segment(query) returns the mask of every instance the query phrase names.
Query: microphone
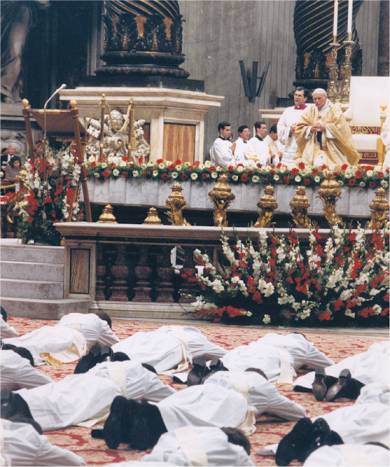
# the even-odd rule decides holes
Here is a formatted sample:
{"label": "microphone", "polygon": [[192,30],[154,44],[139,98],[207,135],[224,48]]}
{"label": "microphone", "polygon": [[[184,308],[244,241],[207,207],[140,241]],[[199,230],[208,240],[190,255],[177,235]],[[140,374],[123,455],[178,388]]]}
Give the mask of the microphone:
{"label": "microphone", "polygon": [[46,109],[49,102],[63,89],[67,87],[67,84],[63,83],[59,88],[57,88],[47,100],[44,105],[44,109]]}
{"label": "microphone", "polygon": [[57,88],[47,100],[44,105],[44,109],[43,107],[44,113],[44,122],[43,129],[44,131],[43,140],[46,141],[46,112],[47,106],[52,99],[63,89],[66,88],[67,84],[63,83],[59,88]]}

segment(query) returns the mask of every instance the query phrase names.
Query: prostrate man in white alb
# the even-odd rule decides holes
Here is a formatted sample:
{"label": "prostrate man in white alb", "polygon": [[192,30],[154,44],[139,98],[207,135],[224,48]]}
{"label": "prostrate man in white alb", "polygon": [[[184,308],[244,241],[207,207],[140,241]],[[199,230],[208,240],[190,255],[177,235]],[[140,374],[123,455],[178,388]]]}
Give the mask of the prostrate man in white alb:
{"label": "prostrate man in white alb", "polygon": [[279,141],[284,145],[284,149],[282,163],[287,166],[291,166],[295,164],[295,157],[297,150],[297,143],[294,134],[296,125],[300,119],[304,110],[305,110],[307,106],[306,102],[308,97],[308,92],[302,87],[297,87],[293,95],[294,101],[294,105],[286,108],[279,120],[277,126],[277,130]]}
{"label": "prostrate man in white alb", "polygon": [[218,133],[219,135],[214,142],[210,149],[210,159],[212,163],[218,166],[225,167],[229,166],[234,164],[234,159],[232,149],[232,143],[231,139],[232,133],[230,122],[225,121],[218,123]]}
{"label": "prostrate man in white alb", "polygon": [[0,465],[5,466],[72,466],[85,465],[84,460],[79,456],[67,450],[51,444],[46,437],[38,433],[33,426],[27,423],[23,423],[0,419],[0,427],[2,435],[2,451],[0,455]]}
{"label": "prostrate man in white alb", "polygon": [[256,157],[252,159],[253,161],[265,165],[269,164],[271,159],[271,155],[269,147],[266,141],[267,131],[267,123],[258,121],[254,123],[255,131],[255,135],[249,141],[249,151],[251,155],[255,155]]}
{"label": "prostrate man in white alb", "polygon": [[241,125],[238,129],[238,137],[234,143],[233,142],[232,148],[234,159],[234,164],[238,164],[247,165],[248,161],[248,156],[253,155],[252,149],[249,144],[250,135],[250,131],[248,125]]}
{"label": "prostrate man in white alb", "polygon": [[15,338],[4,339],[3,342],[26,348],[32,353],[35,364],[42,363],[42,359],[59,363],[65,363],[74,362],[86,354],[93,345],[97,343],[109,346],[119,341],[116,335],[111,329],[111,319],[106,313],[102,312],[84,314],[78,313],[71,313],[62,317],[58,323],[54,326],[44,326],[26,334]]}

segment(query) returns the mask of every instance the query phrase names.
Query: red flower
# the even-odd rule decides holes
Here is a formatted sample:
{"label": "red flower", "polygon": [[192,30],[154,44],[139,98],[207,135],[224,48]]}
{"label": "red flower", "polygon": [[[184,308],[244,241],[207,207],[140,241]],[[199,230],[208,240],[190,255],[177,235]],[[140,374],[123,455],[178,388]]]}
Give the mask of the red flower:
{"label": "red flower", "polygon": [[93,168],[97,167],[96,166],[96,161],[95,163],[94,161],[90,163],[90,167]]}
{"label": "red flower", "polygon": [[242,174],[240,178],[240,181],[243,183],[247,183],[249,179],[249,178],[246,174]]}
{"label": "red flower", "polygon": [[343,307],[344,303],[342,300],[338,299],[337,299],[334,304],[334,310],[337,311],[341,309]]}
{"label": "red flower", "polygon": [[260,303],[262,302],[262,297],[260,292],[258,291],[257,291],[253,294],[252,298],[254,302],[259,304]]}
{"label": "red flower", "polygon": [[161,158],[160,158],[156,160],[156,164],[159,164],[165,161]]}
{"label": "red flower", "polygon": [[210,166],[209,169],[210,172],[212,172],[216,171],[216,167],[214,166]]}
{"label": "red flower", "polygon": [[192,165],[193,168],[198,168],[200,164],[200,161],[195,161]]}
{"label": "red flower", "polygon": [[181,165],[182,164],[182,160],[178,159],[175,161],[175,165]]}
{"label": "red flower", "polygon": [[109,171],[111,170],[105,169],[102,174],[104,178],[105,176],[106,178],[110,176],[111,172]]}
{"label": "red flower", "polygon": [[299,170],[298,169],[294,167],[291,171],[291,174],[294,176],[298,174],[299,172]]}
{"label": "red flower", "polygon": [[201,176],[202,179],[205,180],[209,179],[210,177],[211,176],[207,173],[202,173]]}
{"label": "red flower", "polygon": [[228,165],[227,169],[230,173],[231,172],[234,170],[234,167],[231,165]]}
{"label": "red flower", "polygon": [[363,175],[361,171],[359,170],[358,169],[355,173],[355,178],[357,179],[361,179]]}
{"label": "red flower", "polygon": [[377,184],[375,181],[371,181],[370,183],[369,181],[369,187],[372,188],[376,188]]}
{"label": "red flower", "polygon": [[305,164],[302,162],[301,161],[298,165],[298,166],[300,170],[304,170],[305,168]]}
{"label": "red flower", "polygon": [[283,179],[285,184],[288,185],[290,181],[290,180],[288,176],[284,176]]}
{"label": "red flower", "polygon": [[167,180],[169,177],[170,176],[166,173],[162,173],[161,175],[161,179],[163,180]]}
{"label": "red flower", "polygon": [[321,321],[327,321],[331,320],[331,313],[328,311],[324,312],[319,313],[318,318]]}
{"label": "red flower", "polygon": [[348,186],[350,187],[354,187],[356,183],[356,179],[355,178],[351,178],[348,182]]}
{"label": "red flower", "polygon": [[306,184],[306,186],[310,185],[311,181],[309,178],[304,178],[303,182],[305,186]]}

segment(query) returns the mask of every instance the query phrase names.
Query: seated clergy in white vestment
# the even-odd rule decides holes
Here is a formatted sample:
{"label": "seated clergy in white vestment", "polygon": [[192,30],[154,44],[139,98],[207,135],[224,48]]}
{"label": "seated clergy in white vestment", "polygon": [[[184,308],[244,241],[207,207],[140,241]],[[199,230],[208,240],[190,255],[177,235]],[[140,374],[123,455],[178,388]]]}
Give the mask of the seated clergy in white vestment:
{"label": "seated clergy in white vestment", "polygon": [[196,328],[188,326],[164,326],[154,331],[146,332],[138,332],[112,346],[113,352],[122,352],[129,356],[130,359],[142,363],[146,363],[154,367],[158,373],[174,369],[181,371],[185,370],[194,358],[207,360],[221,357],[226,353],[225,349],[212,343]]}
{"label": "seated clergy in white vestment", "polygon": [[295,370],[303,366],[316,367],[324,367],[333,363],[330,359],[317,349],[301,334],[293,333],[286,335],[282,335],[270,333],[256,341],[252,342],[247,345],[240,346],[228,352],[222,359],[223,364],[230,370],[236,369],[245,370],[248,368],[257,368],[262,370],[271,382],[277,381],[280,382],[291,383],[295,375]]}
{"label": "seated clergy in white vestment", "polygon": [[2,466],[73,466],[86,465],[83,459],[79,456],[65,449],[52,445],[45,436],[40,434],[28,423],[13,422],[5,419],[0,419],[1,438],[1,448],[0,461]]}
{"label": "seated clergy in white vestment", "polygon": [[[325,373],[330,376],[338,378],[342,370],[347,369],[351,372],[351,376],[356,380],[363,384],[368,384],[372,382],[380,382],[388,385],[390,374],[389,368],[390,344],[387,340],[382,342],[371,345],[367,351],[345,358],[338,363],[327,367]],[[297,378],[294,382],[294,389],[297,391],[302,390],[307,391],[312,389],[312,385],[315,377],[315,372],[311,372]]]}
{"label": "seated clergy in white vestment", "polygon": [[210,149],[210,159],[212,163],[218,166],[223,167],[227,167],[235,163],[233,154],[232,149],[232,142],[230,139],[232,135],[231,126],[229,122],[223,121],[218,124],[218,130],[219,136],[215,140],[212,145]]}
{"label": "seated clergy in white vestment", "polygon": [[304,463],[304,467],[334,467],[338,466],[343,467],[349,466],[382,467],[386,467],[390,465],[390,451],[382,446],[370,444],[340,444],[342,445],[323,446],[311,453]]}
{"label": "seated clergy in white vestment", "polygon": [[0,350],[0,386],[1,390],[15,390],[23,388],[32,388],[53,382],[51,378],[33,367],[30,363],[28,359],[24,358],[17,353],[11,350]]}
{"label": "seated clergy in white vestment", "polygon": [[[250,156],[248,158],[254,162],[262,165],[266,165],[271,163],[271,153],[269,145],[266,139],[268,130],[267,129],[267,124],[264,122],[258,122],[260,121],[254,123],[255,131],[255,136],[249,139],[248,143]],[[251,157],[252,154],[256,157]]]}
{"label": "seated clergy in white vestment", "polygon": [[95,438],[104,439],[109,448],[115,449],[122,443],[128,444],[131,448],[143,450],[153,447],[163,433],[187,426],[203,427],[208,426],[238,428],[248,435],[255,431],[255,409],[248,405],[247,401],[242,395],[235,391],[220,386],[216,392],[214,385],[209,384],[189,387],[177,392],[156,404],[125,399],[124,397],[116,397],[111,406],[109,416],[105,422],[103,429],[93,430],[91,434]]}
{"label": "seated clergy in white vestment", "polygon": [[253,406],[256,410],[257,417],[265,413],[277,416],[283,419],[290,420],[297,420],[305,416],[305,409],[300,405],[280,394],[274,385],[268,381],[254,369],[243,371],[238,370],[234,371],[218,371],[207,378],[204,384],[212,384],[235,390],[241,393],[247,400],[249,405]]}
{"label": "seated clergy in white vestment", "polygon": [[121,362],[105,362],[97,365],[86,373],[67,376],[62,380],[31,389],[23,389],[16,392],[22,397],[27,404],[35,421],[41,425],[43,431],[54,430],[86,422],[91,426],[98,420],[102,420],[107,416],[111,404],[115,397],[121,395],[128,398],[143,399],[157,402],[175,393],[174,389],[162,383],[155,374],[147,370],[140,363],[129,361]]}
{"label": "seated clergy in white vestment", "polygon": [[98,343],[109,346],[119,341],[117,337],[110,327],[111,321],[108,315],[102,312],[92,313],[83,314],[79,313],[71,313],[62,317],[58,323],[54,326],[45,326],[18,337],[3,340],[4,342],[23,347],[28,349],[33,355],[36,364],[42,363],[42,359],[56,363],[65,363],[74,362],[87,353],[90,348],[96,343]]}
{"label": "seated clergy in white vestment", "polygon": [[[150,454],[147,455],[141,460],[146,463],[167,462],[173,465],[184,466],[252,466],[254,465],[249,456],[250,450],[250,443],[243,434],[233,429],[222,429],[214,427],[198,427],[188,426],[164,433],[160,438]],[[241,442],[245,446],[238,444],[236,442]]]}

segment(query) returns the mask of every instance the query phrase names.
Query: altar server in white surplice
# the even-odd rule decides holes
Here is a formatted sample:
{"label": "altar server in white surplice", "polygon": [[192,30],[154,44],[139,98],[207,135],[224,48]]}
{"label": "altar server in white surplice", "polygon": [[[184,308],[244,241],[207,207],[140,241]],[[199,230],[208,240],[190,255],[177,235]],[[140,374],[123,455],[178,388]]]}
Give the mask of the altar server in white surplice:
{"label": "altar server in white surplice", "polygon": [[221,387],[216,390],[214,385],[209,384],[189,387],[177,392],[171,396],[163,400],[157,404],[159,411],[168,432],[184,426],[208,426],[240,428],[247,436],[255,432],[255,411],[254,407],[249,406],[247,400],[237,391]]}
{"label": "altar server in white surplice", "polygon": [[247,399],[248,403],[256,409],[256,417],[264,413],[274,415],[287,420],[297,420],[305,416],[305,409],[295,402],[280,394],[274,385],[265,379],[262,375],[255,371],[238,371],[218,371],[207,378],[204,384],[213,384],[222,386],[226,388],[235,390],[241,393]]}
{"label": "altar server in white surplice", "polygon": [[200,331],[195,328],[187,326],[165,326],[154,331],[148,332],[138,332],[114,345],[112,348],[114,352],[123,352],[128,355],[131,360],[152,365],[156,370],[159,373],[174,369],[177,371],[183,371],[188,368],[188,363],[195,358],[213,359],[221,357],[226,351],[222,348],[211,343]]}
{"label": "altar server in white surplice", "polygon": [[179,466],[254,466],[248,454],[242,446],[229,442],[228,436],[224,431],[219,428],[213,427],[197,427],[189,426],[176,429],[178,430],[168,432],[162,435],[150,454],[145,456],[142,460],[146,464],[155,465],[156,462],[167,462]]}
{"label": "altar server in white surplice", "polygon": [[234,158],[232,150],[232,140],[231,142],[232,132],[230,122],[224,121],[218,124],[218,130],[219,136],[215,140],[212,145],[210,149],[210,159],[212,163],[218,166],[227,168],[230,165],[234,165]]}
{"label": "altar server in white surplice", "polygon": [[307,106],[306,102],[308,97],[308,93],[303,87],[297,87],[294,93],[294,106],[287,107],[280,118],[277,125],[277,129],[279,141],[284,145],[284,151],[282,159],[283,164],[289,167],[295,165],[295,157],[297,150],[297,146],[294,134],[295,126],[298,122]]}
{"label": "altar server in white surplice", "polygon": [[33,367],[27,359],[22,357],[17,353],[11,350],[0,350],[0,386],[2,390],[15,390],[23,388],[32,388],[53,382],[51,378]]}
{"label": "altar server in white surplice", "polygon": [[249,161],[248,157],[253,155],[252,149],[249,144],[250,135],[250,131],[248,125],[241,125],[238,129],[238,138],[233,142],[232,148],[234,159],[234,164],[238,164],[247,165]]}
{"label": "altar server in white surplice", "polygon": [[[337,363],[326,368],[326,374],[338,378],[342,370],[346,369],[350,370],[352,377],[362,383],[367,384],[374,382],[378,382],[385,385],[389,385],[389,380],[390,374],[388,365],[390,356],[390,344],[387,340],[382,342],[373,344],[367,351],[346,358]],[[294,381],[294,387],[299,390],[298,388],[311,389],[315,374],[313,371],[298,378]]]}
{"label": "altar server in white surplice", "polygon": [[87,353],[96,342],[108,346],[120,341],[110,328],[111,320],[106,313],[99,312],[99,315],[94,313],[83,314],[79,313],[71,313],[65,316],[54,326],[44,326],[22,336],[16,338],[4,339],[4,342],[26,348],[32,353],[36,364],[41,363],[42,359],[58,363],[65,363],[74,362]]}
{"label": "altar server in white surplice", "polygon": [[147,370],[139,363],[130,361],[122,362],[105,362],[96,366],[86,373],[82,374],[70,375],[59,381],[32,389],[23,389],[17,392],[26,402],[34,419],[39,423],[44,431],[63,428],[92,420],[101,420],[107,416],[112,402],[115,397],[121,395],[127,398],[144,399],[156,402],[176,392],[174,389],[163,384],[155,374]]}
{"label": "altar server in white surplice", "polygon": [[25,423],[13,422],[8,420],[0,419],[0,424],[2,439],[1,465],[8,466],[75,466],[86,465],[83,459],[79,456],[65,449],[52,445],[45,436],[41,435],[29,424]]}
{"label": "altar server in white surplice", "polygon": [[251,157],[251,160],[262,165],[266,165],[270,164],[271,160],[271,154],[269,146],[266,140],[268,130],[267,129],[267,124],[262,121],[258,121],[254,123],[255,135],[249,141],[249,151],[251,155],[255,155],[255,159]]}
{"label": "altar server in white surplice", "polygon": [[388,467],[390,464],[390,451],[387,449],[380,446],[368,444],[341,444],[343,445],[323,446],[311,453],[304,463],[304,467],[344,467],[361,466],[370,467],[374,466],[379,467]]}

